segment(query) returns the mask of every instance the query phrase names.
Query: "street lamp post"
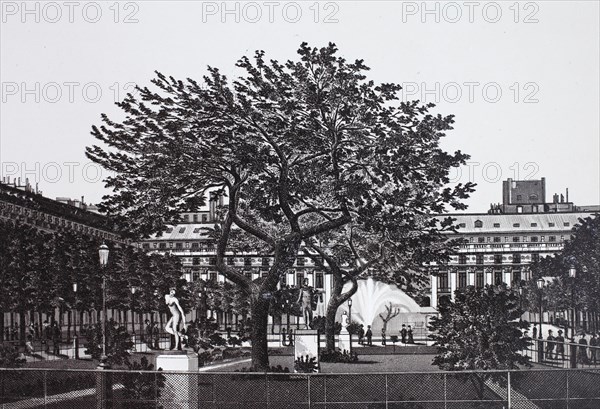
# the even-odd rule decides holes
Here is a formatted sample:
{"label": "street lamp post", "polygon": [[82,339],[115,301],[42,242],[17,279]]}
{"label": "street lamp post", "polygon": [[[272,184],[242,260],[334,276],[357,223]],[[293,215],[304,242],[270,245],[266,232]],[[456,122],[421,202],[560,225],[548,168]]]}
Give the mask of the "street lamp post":
{"label": "street lamp post", "polygon": [[106,278],[105,269],[108,261],[109,249],[107,245],[103,243],[99,249],[99,258],[102,269],[102,328],[102,355],[101,355],[99,367],[103,369],[108,369],[110,367],[107,361],[106,349],[107,343],[106,341],[107,325],[106,292]]}
{"label": "street lamp post", "polygon": [[132,326],[132,333],[135,338],[135,295],[137,288],[134,286],[132,286],[130,290],[131,290],[132,298],[131,312]]}
{"label": "street lamp post", "polygon": [[519,287],[520,303],[520,308],[522,311],[523,307],[523,287],[521,286]]}
{"label": "street lamp post", "polygon": [[290,328],[290,311],[289,300],[290,299],[286,298],[285,302],[286,308],[285,306],[287,319],[286,320],[287,332],[289,332]]}
{"label": "street lamp post", "polygon": [[74,334],[73,338],[74,354],[74,359],[79,359],[79,346],[77,330],[77,317],[78,313],[77,306],[77,295],[78,285],[75,281],[72,285],[73,290],[74,294],[74,311]]}
{"label": "street lamp post", "polygon": [[571,319],[572,327],[571,340],[573,343],[575,339],[576,327],[576,318],[574,288],[575,288],[576,270],[574,266],[570,266],[569,271],[569,275],[571,279]]}
{"label": "street lamp post", "polygon": [[104,242],[99,248],[99,259],[102,270],[102,308],[103,314],[102,321],[102,353],[98,367],[99,371],[96,374],[96,400],[98,409],[112,408],[112,380],[110,372],[106,371],[111,368],[107,361],[106,346],[107,323],[106,320],[107,316],[106,303],[106,276],[105,269],[108,261],[109,249],[107,245]]}
{"label": "street lamp post", "polygon": [[[351,312],[352,302],[352,298],[350,298],[348,299],[349,317],[349,324],[352,324],[352,316]],[[349,335],[349,347],[350,351],[348,352],[352,353],[352,332],[350,332]]]}
{"label": "street lamp post", "polygon": [[543,308],[542,304],[543,298],[543,288],[545,283],[544,279],[540,277],[537,281],[537,286],[539,290],[539,300],[540,320],[538,340],[538,363],[542,363],[543,359],[544,350],[543,345],[543,333],[542,329],[543,315]]}

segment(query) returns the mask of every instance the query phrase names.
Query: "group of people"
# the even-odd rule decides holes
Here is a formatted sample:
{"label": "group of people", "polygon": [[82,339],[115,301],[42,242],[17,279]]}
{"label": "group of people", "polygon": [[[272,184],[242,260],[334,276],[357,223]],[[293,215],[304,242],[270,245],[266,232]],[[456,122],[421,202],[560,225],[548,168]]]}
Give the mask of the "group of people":
{"label": "group of people", "polygon": [[[600,339],[598,334],[594,333],[591,334],[589,342],[590,350],[588,355],[588,343],[585,333],[581,333],[578,341],[577,354],[577,362],[583,364],[596,364],[600,358]],[[553,335],[553,330],[549,328],[545,348],[545,358],[549,360],[558,360],[560,355],[561,360],[565,360],[565,339],[563,335],[563,331],[559,329],[557,337]],[[537,327],[534,326],[534,340],[537,333]]]}
{"label": "group of people", "polygon": [[[368,325],[365,333],[364,329],[362,325],[359,328],[359,332],[358,334],[359,338],[358,342],[360,345],[373,346],[372,339],[373,334],[372,332],[371,325]],[[400,332],[400,336],[402,344],[414,344],[413,331],[411,325],[407,326],[403,323]],[[381,333],[381,342],[384,347],[387,344],[385,328],[382,328]]]}

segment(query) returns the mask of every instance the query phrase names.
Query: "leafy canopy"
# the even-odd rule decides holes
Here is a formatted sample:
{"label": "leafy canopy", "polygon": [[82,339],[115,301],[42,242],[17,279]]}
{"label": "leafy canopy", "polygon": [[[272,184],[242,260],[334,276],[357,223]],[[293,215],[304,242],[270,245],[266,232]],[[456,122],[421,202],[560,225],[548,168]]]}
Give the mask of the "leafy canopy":
{"label": "leafy canopy", "polygon": [[463,290],[456,291],[455,302],[440,306],[440,316],[432,319],[430,329],[435,332],[430,336],[438,347],[438,354],[434,359],[433,364],[444,370],[478,370],[501,369],[518,369],[518,365],[527,365],[528,357],[520,354],[530,342],[523,334],[529,323],[519,320],[523,310],[519,309],[519,293],[512,290],[503,284],[498,286],[486,286],[480,289],[470,286]]}

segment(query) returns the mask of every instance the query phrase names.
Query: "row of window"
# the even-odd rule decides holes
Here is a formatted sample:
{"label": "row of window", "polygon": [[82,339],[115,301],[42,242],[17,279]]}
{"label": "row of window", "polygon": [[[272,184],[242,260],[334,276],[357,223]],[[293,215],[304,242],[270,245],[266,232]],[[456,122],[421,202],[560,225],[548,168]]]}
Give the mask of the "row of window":
{"label": "row of window", "polygon": [[[520,264],[522,261],[522,253],[512,253],[512,264]],[[467,264],[469,259],[469,255],[465,254],[460,254],[458,257],[458,264]],[[475,264],[480,265],[484,265],[484,254],[475,254]],[[494,254],[493,257],[494,264],[503,264],[503,254]],[[531,256],[531,262],[538,262],[540,255],[537,253],[532,253]]]}
{"label": "row of window", "polygon": [[[288,274],[283,275],[280,280],[280,284],[282,287],[288,285],[292,286],[301,287],[306,276],[304,273],[295,273],[295,283],[292,282],[288,283]],[[314,278],[314,287],[320,289],[324,289],[324,274],[321,272],[316,272]],[[254,273],[247,271],[243,274],[249,279],[255,279],[259,277],[265,278],[269,272],[266,271],[262,271],[258,273]],[[217,281],[219,274],[215,271],[209,271],[206,273],[208,281]],[[195,281],[201,278],[201,272],[196,271],[191,272],[191,278]]]}
{"label": "row of window", "polygon": [[14,218],[15,213],[25,222],[48,228],[62,227],[85,234],[113,240],[117,240],[117,235],[75,222],[41,212],[20,207],[15,205],[13,211],[13,205],[6,205],[6,210],[0,211],[0,215],[10,219]]}
{"label": "row of window", "polygon": [[[449,273],[440,273],[437,278],[438,280],[438,286],[439,292],[450,292],[449,279]],[[458,272],[457,288],[464,288],[468,286],[467,272],[463,271]],[[474,286],[478,288],[484,287],[485,283],[484,272],[478,270],[475,274]],[[504,281],[503,272],[498,270],[493,272],[492,280],[494,285],[501,285]],[[522,278],[521,271],[516,270],[512,272],[512,282],[520,282]]]}
{"label": "row of window", "polygon": [[[236,264],[236,262],[243,262],[243,266],[252,266],[254,265],[253,261],[256,259],[249,257],[237,258],[229,255],[226,259],[226,264],[232,266]],[[268,257],[260,257],[260,264],[264,267],[270,267],[272,258]],[[306,266],[307,262],[306,258],[302,257],[298,257],[296,260],[296,266],[301,267]],[[201,265],[201,257],[192,257],[192,265]],[[208,258],[208,265],[216,265],[216,256],[212,256]]]}
{"label": "row of window", "polygon": [[[477,228],[483,228],[483,221],[477,219],[474,223],[474,227]],[[513,223],[511,227],[516,228],[522,227],[520,223]],[[500,228],[502,224],[498,223],[493,223],[493,227],[496,228]],[[534,222],[532,222],[531,224],[530,222],[530,227],[538,227],[538,223]],[[548,227],[556,227],[555,223],[553,222],[548,222]],[[563,222],[563,227],[570,227],[570,222]],[[464,228],[466,227],[466,223],[459,223],[459,227]]]}
{"label": "row of window", "polygon": [[[546,241],[546,236],[504,236],[504,242],[515,242],[513,243],[522,242],[533,242],[533,243]],[[479,243],[502,243],[502,237],[498,236],[490,237],[492,236],[481,236],[479,237],[470,237],[469,240],[470,244],[475,242]],[[552,235],[548,237],[548,242],[557,242],[558,236]],[[565,241],[565,235],[560,236],[560,241]]]}

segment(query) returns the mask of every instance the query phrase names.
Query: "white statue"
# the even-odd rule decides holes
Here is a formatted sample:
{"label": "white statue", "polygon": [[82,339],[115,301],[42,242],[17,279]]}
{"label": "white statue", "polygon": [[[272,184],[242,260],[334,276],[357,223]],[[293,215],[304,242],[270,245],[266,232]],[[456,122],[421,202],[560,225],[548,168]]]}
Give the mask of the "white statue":
{"label": "white statue", "polygon": [[180,341],[186,337],[178,330],[180,320],[181,321],[185,330],[185,315],[180,305],[178,300],[175,296],[175,288],[170,288],[170,293],[165,295],[165,301],[168,306],[170,311],[172,315],[166,325],[165,331],[173,336],[174,334],[175,342],[171,349],[180,349]]}
{"label": "white statue", "polygon": [[349,325],[349,319],[348,315],[346,311],[343,311],[341,318],[341,327],[342,325],[341,331],[342,333],[346,333],[348,332],[347,328]]}

